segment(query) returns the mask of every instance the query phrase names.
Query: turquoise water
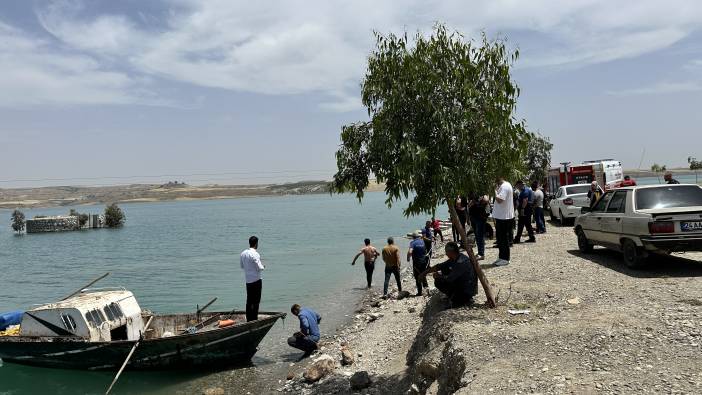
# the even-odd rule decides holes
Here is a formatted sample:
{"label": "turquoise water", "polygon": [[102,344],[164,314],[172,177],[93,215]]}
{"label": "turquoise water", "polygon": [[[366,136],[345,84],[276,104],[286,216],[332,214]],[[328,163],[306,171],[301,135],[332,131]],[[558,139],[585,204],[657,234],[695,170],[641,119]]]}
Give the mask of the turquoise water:
{"label": "turquoise water", "polygon": [[[313,307],[326,317],[322,330],[329,333],[353,311],[357,299],[364,291],[365,275],[362,262],[352,268],[350,261],[361,246],[364,237],[369,237],[380,248],[388,235],[402,235],[421,226],[424,218],[405,218],[399,208],[388,209],[384,204],[384,193],[368,193],[361,206],[352,196],[317,195],[202,201],[127,204],[121,205],[128,218],[124,228],[15,236],[9,226],[10,210],[0,210],[0,311],[30,308],[32,304],[54,301],[109,270],[112,274],[95,286],[123,286],[134,292],[142,307],[157,312],[187,312],[217,296],[219,300],[209,309],[226,310],[244,306],[245,288],[238,256],[252,233],[260,238],[260,252],[266,267],[261,310],[287,311],[293,302]],[[120,381],[114,393],[188,393],[212,385],[254,393],[273,392],[287,371],[290,361],[299,355],[284,344],[285,338],[295,331],[297,323],[289,319],[276,325],[263,343],[252,367],[209,374],[127,372]],[[30,368],[5,363],[0,369],[0,394],[50,393],[63,394],[103,393],[113,376],[109,373]],[[25,210],[27,216],[66,214],[71,207]],[[77,211],[99,213],[103,206],[79,206]],[[382,287],[382,270],[375,270],[375,288]],[[405,248],[405,240],[397,240]]]}

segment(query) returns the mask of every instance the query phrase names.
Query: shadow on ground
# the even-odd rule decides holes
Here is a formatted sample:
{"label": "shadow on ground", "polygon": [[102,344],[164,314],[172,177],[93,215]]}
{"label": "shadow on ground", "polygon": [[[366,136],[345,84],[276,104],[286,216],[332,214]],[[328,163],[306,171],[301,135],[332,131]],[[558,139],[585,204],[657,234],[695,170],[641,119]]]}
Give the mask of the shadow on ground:
{"label": "shadow on ground", "polygon": [[640,269],[631,269],[626,266],[620,253],[612,250],[600,248],[596,248],[592,253],[582,253],[578,250],[567,250],[569,254],[588,260],[601,266],[635,278],[685,277],[702,277],[702,263],[700,260],[685,258],[684,256],[674,255],[667,256],[659,255],[653,255],[648,258],[644,266]]}

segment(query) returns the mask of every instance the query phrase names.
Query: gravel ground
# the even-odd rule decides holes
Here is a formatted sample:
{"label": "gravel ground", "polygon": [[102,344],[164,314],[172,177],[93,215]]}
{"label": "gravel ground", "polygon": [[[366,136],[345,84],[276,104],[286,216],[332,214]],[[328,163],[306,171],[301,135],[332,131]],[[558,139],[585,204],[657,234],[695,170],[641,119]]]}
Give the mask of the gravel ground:
{"label": "gravel ground", "polygon": [[[499,297],[497,309],[483,308],[484,296],[480,293],[475,307],[445,310],[442,296],[433,292],[435,296],[384,301],[376,308],[377,295],[369,294],[354,322],[327,341],[322,351],[340,361],[340,348],[346,345],[357,358],[353,366],[338,366],[334,374],[313,385],[303,383],[299,375],[307,364],[303,363],[292,367],[298,378],[289,381],[279,390],[300,393],[355,393],[349,387],[349,377],[356,371],[368,371],[374,384],[358,393],[384,394],[433,393],[702,393],[701,349],[702,337],[702,283],[697,277],[702,276],[702,254],[694,253],[652,258],[647,269],[634,271],[625,267],[618,253],[599,248],[590,254],[580,254],[572,228],[551,225],[547,234],[538,236],[537,244],[517,244],[512,250],[512,263],[506,267],[494,267],[488,263],[482,264]],[[405,269],[403,284],[410,292],[415,291],[411,273]],[[497,250],[488,248],[486,262],[496,259]],[[510,309],[529,310],[528,314],[510,315]]]}

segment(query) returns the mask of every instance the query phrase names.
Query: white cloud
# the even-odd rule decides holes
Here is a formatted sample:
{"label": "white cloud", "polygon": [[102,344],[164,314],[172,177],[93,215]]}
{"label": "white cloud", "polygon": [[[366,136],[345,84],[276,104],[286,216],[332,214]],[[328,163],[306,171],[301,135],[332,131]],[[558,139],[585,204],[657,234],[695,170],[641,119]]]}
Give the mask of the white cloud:
{"label": "white cloud", "polygon": [[688,92],[695,92],[702,91],[702,84],[698,81],[688,81],[686,82],[661,82],[648,86],[633,89],[613,91],[606,92],[607,94],[617,96],[648,95],[677,93]]}
{"label": "white cloud", "polygon": [[124,104],[132,103],[151,104],[165,104],[155,99],[146,89],[147,84],[141,79],[135,79],[123,73],[103,69],[98,61],[89,56],[59,51],[55,49],[46,41],[32,37],[19,30],[0,22],[0,80],[0,107],[19,107],[43,104]]}
{"label": "white cloud", "polygon": [[139,12],[134,16],[84,13],[80,2],[58,2],[37,11],[42,26],[71,51],[78,51],[84,55],[68,57],[58,50],[43,63],[67,61],[103,62],[86,66],[107,85],[106,90],[116,91],[116,102],[126,92],[125,87],[136,82],[124,72],[106,72],[105,65],[119,65],[118,70],[128,70],[130,75],[152,76],[208,87],[267,94],[321,93],[324,109],[343,111],[358,107],[358,87],[363,74],[366,57],[373,45],[372,32],[430,31],[435,21],[442,21],[470,37],[485,29],[492,35],[500,33],[523,50],[519,67],[579,66],[638,56],[666,48],[687,37],[702,25],[702,3],[695,0],[672,0],[665,2],[654,0],[625,1],[593,0],[549,1],[491,0],[467,2],[457,0],[435,1],[410,0],[402,3],[369,1],[343,2],[294,0],[276,3],[224,0],[203,2],[194,0],[170,0],[163,5],[170,10],[158,26],[149,25],[155,16]]}

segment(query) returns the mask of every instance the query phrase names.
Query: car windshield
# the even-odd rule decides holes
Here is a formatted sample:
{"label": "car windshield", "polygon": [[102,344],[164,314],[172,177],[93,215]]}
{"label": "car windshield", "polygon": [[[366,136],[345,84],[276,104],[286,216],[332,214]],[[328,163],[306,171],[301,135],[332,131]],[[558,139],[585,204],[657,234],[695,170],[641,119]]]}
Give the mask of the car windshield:
{"label": "car windshield", "polygon": [[580,185],[576,185],[570,186],[565,187],[567,196],[568,195],[587,193],[590,189],[590,185],[588,184],[584,184]]}
{"label": "car windshield", "polygon": [[674,208],[697,206],[702,206],[702,188],[690,185],[691,186],[666,186],[651,188],[640,189],[636,191],[636,205],[638,210],[649,209]]}

